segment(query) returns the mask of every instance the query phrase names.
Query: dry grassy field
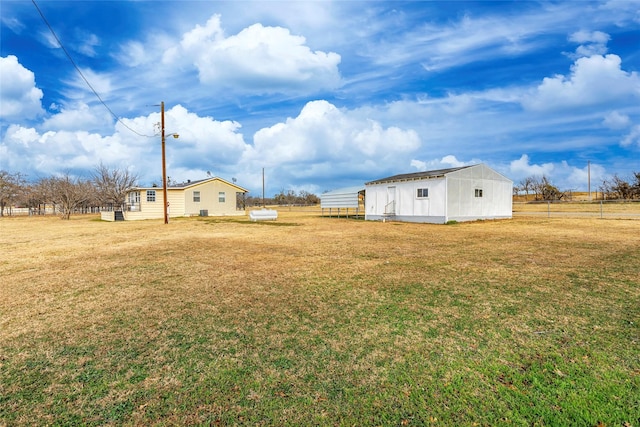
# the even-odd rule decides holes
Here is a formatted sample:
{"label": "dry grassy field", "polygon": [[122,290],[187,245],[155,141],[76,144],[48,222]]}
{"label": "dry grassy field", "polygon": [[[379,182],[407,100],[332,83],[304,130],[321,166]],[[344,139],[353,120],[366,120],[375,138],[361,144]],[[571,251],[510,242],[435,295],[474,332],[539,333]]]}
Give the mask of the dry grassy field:
{"label": "dry grassy field", "polygon": [[0,219],[0,425],[575,425],[640,426],[640,219],[548,218],[520,215],[511,220],[438,225],[370,222],[284,210],[275,222],[252,223],[244,219],[195,218],[174,220],[107,223],[93,216]]}

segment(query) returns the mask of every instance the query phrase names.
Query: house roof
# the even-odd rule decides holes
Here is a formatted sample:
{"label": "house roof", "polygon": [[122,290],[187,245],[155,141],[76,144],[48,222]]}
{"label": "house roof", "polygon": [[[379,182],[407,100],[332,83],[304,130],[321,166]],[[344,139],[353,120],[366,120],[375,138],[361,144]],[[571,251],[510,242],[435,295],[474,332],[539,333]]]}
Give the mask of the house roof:
{"label": "house roof", "polygon": [[[204,179],[198,180],[193,181],[189,180],[186,182],[168,185],[166,190],[181,190],[211,181],[217,180],[222,182],[228,185],[236,188],[242,192],[248,192],[250,191],[235,184],[218,177],[212,177]],[[156,190],[163,187],[136,187],[131,190],[139,190],[152,189]]]}
{"label": "house roof", "polygon": [[449,173],[467,168],[472,166],[463,166],[461,167],[451,168],[427,171],[418,172],[414,173],[400,174],[372,181],[365,183],[367,185],[378,184],[388,182],[396,182],[418,180],[428,178],[433,178],[442,177]]}
{"label": "house roof", "polygon": [[179,183],[175,183],[169,184],[167,188],[185,188],[204,182],[213,179],[217,179],[215,178],[209,178],[205,179],[197,180],[193,181],[189,180],[186,182]]}

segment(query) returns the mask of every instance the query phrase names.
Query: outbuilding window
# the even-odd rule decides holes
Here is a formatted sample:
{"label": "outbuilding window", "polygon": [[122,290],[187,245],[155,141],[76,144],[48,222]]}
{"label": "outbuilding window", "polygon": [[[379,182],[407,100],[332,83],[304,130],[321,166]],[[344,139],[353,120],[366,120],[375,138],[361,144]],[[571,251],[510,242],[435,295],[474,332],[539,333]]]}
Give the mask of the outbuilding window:
{"label": "outbuilding window", "polygon": [[481,189],[475,189],[475,197],[483,197],[483,190]]}
{"label": "outbuilding window", "polygon": [[417,198],[427,198],[428,196],[428,188],[418,188],[417,191]]}
{"label": "outbuilding window", "polygon": [[146,193],[146,198],[147,202],[155,202],[156,200],[156,191],[154,190],[147,190]]}
{"label": "outbuilding window", "polygon": [[225,203],[226,198],[225,193],[226,192],[219,192],[219,203]]}
{"label": "outbuilding window", "polygon": [[200,202],[200,191],[193,191],[193,202]]}

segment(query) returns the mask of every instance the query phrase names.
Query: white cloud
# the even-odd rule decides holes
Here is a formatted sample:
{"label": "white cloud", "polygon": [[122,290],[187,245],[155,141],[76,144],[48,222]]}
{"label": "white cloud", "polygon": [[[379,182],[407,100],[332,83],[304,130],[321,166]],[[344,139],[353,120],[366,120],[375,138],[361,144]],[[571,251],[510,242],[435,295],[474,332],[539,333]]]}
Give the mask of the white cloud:
{"label": "white cloud", "polygon": [[73,131],[79,129],[97,129],[112,125],[113,121],[112,116],[106,111],[102,105],[92,109],[87,104],[79,103],[74,105],[60,106],[56,106],[57,114],[52,115],[43,121],[43,127],[48,130],[66,130]]}
{"label": "white cloud", "polygon": [[244,141],[242,134],[238,133],[241,124],[231,121],[217,121],[210,117],[202,117],[188,111],[183,107],[179,105],[174,107],[166,113],[166,123],[173,123],[166,128],[167,133],[174,132],[179,134],[179,139],[170,141],[176,152],[174,156],[177,165],[188,165],[193,168],[201,168],[205,170],[236,164],[248,146]]}
{"label": "white cloud", "polygon": [[219,15],[214,15],[203,27],[199,25],[189,32],[184,34],[180,45],[167,50],[163,59],[164,64],[189,61],[197,68],[201,84],[232,87],[240,91],[251,91],[255,93],[300,92],[311,92],[338,87],[341,83],[338,68],[341,56],[332,52],[312,51],[306,44],[305,37],[292,35],[288,29],[280,27],[266,27],[260,24],[254,24],[242,30],[238,34],[226,37],[222,28]]}
{"label": "white cloud", "polygon": [[[9,126],[3,139],[3,149],[7,154],[3,166],[10,170],[36,170],[44,176],[58,173],[66,169],[73,169],[86,174],[101,162],[129,167],[139,175],[143,181],[149,183],[161,176],[160,167],[161,147],[159,135],[153,136],[154,125],[160,121],[160,113],[153,113],[148,116],[122,120],[126,125],[141,133],[147,133],[152,137],[140,137],[118,122],[110,135],[105,135],[79,130],[84,124],[79,122],[77,128],[72,129],[70,118],[89,114],[85,107],[75,111],[63,111],[64,123],[68,128],[40,132],[35,129],[16,125]],[[166,142],[167,164],[171,177],[178,180],[204,178],[204,172],[194,176],[186,171],[220,170],[235,167],[247,147],[238,131],[240,124],[227,121],[219,122],[210,117],[200,117],[178,105],[165,112],[165,119],[167,136],[174,132],[180,135],[179,140],[168,137]]]}
{"label": "white cloud", "polygon": [[130,41],[120,46],[120,50],[119,53],[113,56],[121,63],[130,67],[136,67],[143,64],[149,63],[151,59],[150,60],[149,54],[143,43],[136,41]]}
{"label": "white cloud", "polygon": [[635,144],[636,145],[640,148],[640,125],[636,125],[631,129],[630,133],[625,136],[621,142],[622,147],[627,147]]}
{"label": "white cloud", "polygon": [[415,159],[411,160],[410,166],[420,171],[435,170],[441,169],[445,169],[480,163],[480,161],[463,162],[459,160],[453,155],[447,155],[439,159],[436,159],[428,161],[423,161]]}
{"label": "white cloud", "polygon": [[36,87],[34,73],[21,65],[16,56],[10,55],[6,57],[0,57],[0,80],[2,80],[2,85],[0,85],[0,118],[5,119],[17,120],[24,119],[32,119],[44,113],[41,103],[43,95],[43,91]]}
{"label": "white cloud", "polygon": [[597,182],[601,182],[605,175],[605,170],[600,164],[591,163],[589,166],[586,161],[581,167],[577,167],[564,160],[551,163],[535,164],[531,164],[528,155],[523,154],[520,158],[511,162],[509,166],[509,174],[511,178],[516,186],[524,179],[532,176],[539,178],[543,176],[547,177],[550,181],[552,185],[556,186],[560,191],[587,191],[589,184],[589,179],[591,179],[591,188],[594,189]]}
{"label": "white cloud", "polygon": [[[102,97],[106,97],[112,90],[111,76],[103,73],[98,73],[90,69],[81,69],[82,73],[95,91]],[[69,91],[65,94],[67,98],[76,99],[82,99],[89,95],[91,100],[95,100],[95,96],[83,78],[77,73],[73,73],[73,79],[67,84],[75,90]]]}
{"label": "white cloud", "polygon": [[[17,125],[11,125],[7,130],[3,142],[9,154],[7,161],[9,170],[36,170],[44,176],[58,173],[66,169],[76,169],[87,173],[101,161],[108,163],[126,161],[131,147],[123,141],[122,135],[116,134],[104,137],[100,135],[83,131],[51,131],[40,133],[32,128],[27,128]],[[23,155],[29,152],[29,156]]]}
{"label": "white cloud", "polygon": [[611,129],[620,129],[628,127],[630,120],[629,116],[621,113],[617,111],[612,111],[606,115],[603,121],[604,125]]}
{"label": "white cloud", "polygon": [[40,37],[44,45],[45,45],[50,48],[56,49],[60,49],[60,45],[58,41],[55,37],[51,32],[52,31],[44,30],[39,33]]}
{"label": "white cloud", "polygon": [[611,37],[606,33],[599,31],[594,31],[592,32],[581,30],[570,35],[569,40],[579,44],[575,54],[568,55],[575,59],[581,57],[587,57],[595,55],[603,55],[607,53],[607,44]]}
{"label": "white cloud", "polygon": [[444,165],[448,165],[451,167],[458,167],[465,166],[467,163],[458,160],[455,156],[451,155],[447,155],[441,159],[441,163]]}
{"label": "white cloud", "polygon": [[570,35],[569,40],[581,44],[589,43],[606,44],[610,40],[610,36],[603,32],[599,31],[595,31],[591,32],[582,30],[574,33]]}
{"label": "white cloud", "polygon": [[95,47],[101,44],[100,40],[95,34],[89,33],[85,31],[80,30],[76,30],[76,39],[80,41],[75,48],[76,50],[84,55],[91,57],[95,57],[96,55]]}
{"label": "white cloud", "polygon": [[640,9],[635,1],[608,0],[597,7],[602,10],[598,11],[598,12],[606,17],[607,22],[611,22],[620,27],[624,27],[631,23],[640,24]]}
{"label": "white cloud", "polygon": [[17,34],[21,34],[22,32],[26,27],[26,25],[19,20],[19,19],[14,16],[5,16],[4,13],[0,20],[4,26],[5,25],[9,28],[15,33]]}
{"label": "white cloud", "polygon": [[509,169],[512,176],[522,178],[533,176],[548,176],[554,171],[554,165],[551,163],[547,163],[540,165],[530,164],[530,160],[528,154],[524,154],[518,159],[510,162],[510,167]]}
{"label": "white cloud", "polygon": [[[532,51],[546,43],[539,35],[561,32],[567,24],[578,15],[576,8],[560,4],[553,5],[547,4],[544,8],[530,9],[516,16],[507,13],[483,14],[476,14],[469,12],[455,20],[448,20],[443,24],[425,15],[422,20],[423,24],[417,27],[413,25],[413,15],[403,20],[399,12],[381,23],[377,22],[372,26],[376,31],[373,35],[368,28],[358,30],[366,32],[365,37],[375,40],[375,44],[366,45],[359,53],[373,58],[378,64],[393,64],[393,70],[400,64],[419,62],[427,71],[439,71],[475,62],[493,60],[497,57],[511,57]],[[407,31],[397,31],[405,25],[411,29]]]}
{"label": "white cloud", "polygon": [[33,128],[27,128],[17,125],[12,125],[8,128],[6,136],[8,140],[12,140],[17,144],[27,147],[33,142],[38,140],[39,136],[38,132]]}
{"label": "white cloud", "polygon": [[612,54],[604,56],[597,55],[586,58],[579,58],[573,65],[569,76],[560,75],[544,78],[542,83],[527,98],[523,99],[523,104],[526,108],[534,110],[554,110],[571,107],[580,107],[599,104],[614,101],[618,103],[638,102],[640,98],[640,77],[637,72],[626,72],[621,69],[621,60],[619,56]]}
{"label": "white cloud", "polygon": [[[230,179],[229,175],[237,173],[240,158],[249,147],[239,130],[241,124],[231,121],[218,121],[211,117],[202,117],[189,111],[180,104],[165,111],[166,159],[168,174],[173,180],[182,181],[206,178],[206,171],[211,171],[214,175]],[[141,177],[146,179],[147,184],[159,180],[159,171],[161,146],[158,125],[160,121],[160,113],[154,113],[146,116],[122,120],[126,125],[140,133],[151,134],[155,130],[156,136],[149,138],[133,138],[131,132],[120,123],[116,124],[117,133],[130,139],[130,159],[140,171]],[[137,152],[145,153],[141,156],[133,154]],[[174,133],[180,136],[176,139],[172,137]]]}
{"label": "white cloud", "polygon": [[253,148],[245,153],[245,161],[262,162],[268,165],[293,164],[300,165],[329,162],[340,164],[354,162],[356,168],[368,159],[382,164],[395,163],[420,147],[420,138],[414,130],[405,130],[395,127],[385,128],[375,120],[361,118],[349,111],[342,111],[326,101],[313,101],[307,103],[296,118],[289,118],[283,123],[278,123],[270,127],[259,130],[255,135]]}
{"label": "white cloud", "polygon": [[556,177],[562,182],[559,186],[562,191],[572,190],[581,191],[585,191],[589,189],[589,183],[592,191],[595,191],[599,183],[601,183],[606,174],[605,170],[601,165],[592,163],[579,168],[570,166],[567,162],[563,162],[561,167],[557,169]]}

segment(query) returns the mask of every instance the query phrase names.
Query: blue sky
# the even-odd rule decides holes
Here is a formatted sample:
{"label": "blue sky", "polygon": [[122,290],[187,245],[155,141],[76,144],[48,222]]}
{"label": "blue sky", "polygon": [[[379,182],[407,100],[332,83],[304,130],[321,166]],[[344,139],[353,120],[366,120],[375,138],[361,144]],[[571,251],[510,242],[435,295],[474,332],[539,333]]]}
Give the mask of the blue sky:
{"label": "blue sky", "polygon": [[100,102],[68,59],[31,1],[1,1],[0,169],[26,174],[30,180],[66,173],[87,177],[99,163],[116,168],[128,168],[139,176],[141,185],[161,184],[161,152],[158,128],[161,100],[166,104],[166,133],[179,133],[180,139],[167,139],[167,171],[172,181],[203,179],[210,173],[247,187],[255,197],[261,195],[263,167],[268,196],[285,189],[319,193],[391,175],[484,162],[518,184],[524,177],[545,175],[562,190],[587,190],[589,162],[592,190],[613,173],[625,178],[640,170],[640,1],[587,2],[343,1],[37,1],[38,6],[79,69],[119,121]]}

